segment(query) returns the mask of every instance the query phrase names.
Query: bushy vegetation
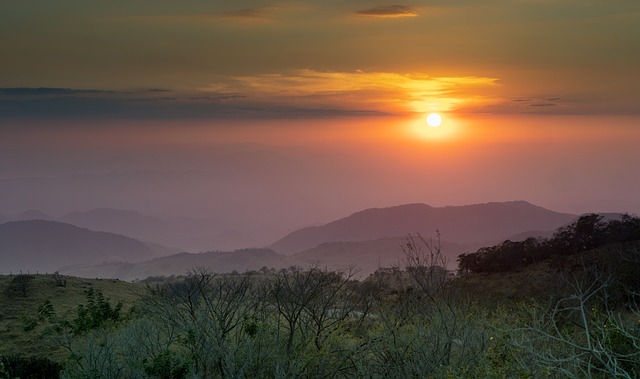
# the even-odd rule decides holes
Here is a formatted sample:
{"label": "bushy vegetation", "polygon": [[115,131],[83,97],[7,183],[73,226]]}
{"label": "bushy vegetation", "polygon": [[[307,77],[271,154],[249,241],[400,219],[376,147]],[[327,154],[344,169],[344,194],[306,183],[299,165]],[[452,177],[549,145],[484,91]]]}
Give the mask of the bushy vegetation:
{"label": "bushy vegetation", "polygon": [[[550,286],[543,297],[513,296],[496,299],[478,286],[489,286],[492,274],[476,273],[454,276],[446,270],[438,239],[409,238],[405,247],[407,269],[382,270],[363,281],[354,280],[355,270],[333,271],[316,267],[308,269],[263,270],[253,273],[220,275],[201,268],[192,270],[188,275],[149,282],[133,309],[126,311],[97,290],[88,289],[74,312],[63,317],[52,302],[42,301],[35,316],[43,337],[55,341],[67,351],[56,371],[64,378],[330,378],[351,377],[386,378],[640,378],[640,294],[635,283],[640,262],[640,244],[628,242],[633,218],[622,218],[618,230],[627,244],[613,243],[584,254],[571,255],[570,271],[555,266],[540,279]],[[559,231],[553,239],[571,242],[577,251],[605,244],[586,237],[578,229],[611,236],[614,227],[590,217]],[[630,273],[606,266],[606,262],[623,261]],[[0,378],[9,371],[6,361],[0,368]],[[547,261],[529,265],[551,267]],[[479,283],[472,291],[466,283]]]}
{"label": "bushy vegetation", "polygon": [[34,279],[34,275],[21,274],[15,276],[8,285],[5,290],[5,295],[10,298],[15,298],[20,297],[24,298],[27,297],[27,292],[30,286],[31,281]]}
{"label": "bushy vegetation", "polygon": [[25,357],[15,354],[5,355],[0,356],[0,378],[23,378],[46,379],[59,379],[62,368],[61,364],[44,357]]}

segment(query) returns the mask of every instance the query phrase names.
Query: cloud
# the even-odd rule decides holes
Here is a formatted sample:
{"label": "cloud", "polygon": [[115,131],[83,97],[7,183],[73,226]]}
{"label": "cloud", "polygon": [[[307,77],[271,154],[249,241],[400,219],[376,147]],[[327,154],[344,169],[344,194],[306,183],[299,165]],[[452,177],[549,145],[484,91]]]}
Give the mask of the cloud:
{"label": "cloud", "polygon": [[37,88],[19,87],[13,88],[0,88],[0,95],[9,96],[57,96],[62,95],[95,94],[100,94],[109,93],[112,91],[98,90],[83,90],[64,88],[55,88],[41,87]]}
{"label": "cloud", "polygon": [[558,104],[552,103],[534,103],[529,106],[536,107],[551,107],[558,106]]}
{"label": "cloud", "polygon": [[[235,92],[189,91],[180,92],[154,89],[125,92],[117,92],[97,90],[78,90],[59,88],[40,89],[36,88],[0,88],[0,118],[94,119],[177,119],[220,118],[271,119],[344,117],[368,115],[381,115],[380,111],[365,109],[352,109],[324,104],[315,104],[311,101],[292,103],[273,101],[260,101],[255,93],[246,95]],[[0,129],[4,129],[11,125],[3,125]]]}
{"label": "cloud", "polygon": [[495,78],[481,77],[433,77],[421,74],[406,74],[383,72],[324,72],[306,69],[282,74],[269,74],[231,77],[226,83],[219,83],[200,89],[205,91],[247,94],[247,99],[255,104],[269,104],[294,108],[298,106],[322,109],[339,109],[355,111],[372,111],[390,114],[397,114],[417,112],[425,112],[430,110],[451,111],[459,108],[470,102],[475,103],[486,101],[482,96],[476,94],[479,88],[485,88],[497,85]]}
{"label": "cloud", "polygon": [[245,9],[234,10],[230,11],[217,13],[217,15],[233,18],[242,19],[259,19],[267,17],[268,9],[266,8],[247,8]]}
{"label": "cloud", "polygon": [[563,99],[560,97],[556,97],[538,98],[529,97],[525,98],[521,98],[513,99],[509,107],[513,109],[517,109],[526,110],[527,107],[538,107],[542,108],[547,107],[560,107],[564,105],[561,101]]}
{"label": "cloud", "polygon": [[505,114],[589,114],[594,112],[590,104],[580,104],[573,100],[566,99],[565,97],[554,96],[530,97],[526,97],[506,98],[498,99],[494,102],[478,106],[472,106],[464,110],[467,113],[482,113]]}
{"label": "cloud", "polygon": [[186,13],[164,14],[154,14],[144,15],[126,16],[125,19],[136,22],[165,23],[207,23],[213,20],[232,22],[249,22],[249,23],[266,21],[272,18],[274,14],[279,8],[266,6],[264,7],[253,7],[238,9],[223,10],[207,12]]}
{"label": "cloud", "polygon": [[283,73],[224,77],[220,82],[201,88],[185,91],[173,91],[155,88],[133,91],[78,90],[61,88],[0,88],[0,117],[87,117],[120,118],[274,118],[379,115],[422,113],[435,110],[442,111],[453,111],[471,105],[477,105],[491,100],[477,94],[482,90],[496,85],[496,79],[485,77],[433,77],[422,74],[406,74],[387,72],[326,72],[307,69]]}
{"label": "cloud", "polygon": [[392,18],[405,17],[413,17],[417,16],[416,10],[412,8],[407,6],[397,5],[392,5],[388,6],[383,6],[371,8],[355,12],[358,15],[374,17]]}

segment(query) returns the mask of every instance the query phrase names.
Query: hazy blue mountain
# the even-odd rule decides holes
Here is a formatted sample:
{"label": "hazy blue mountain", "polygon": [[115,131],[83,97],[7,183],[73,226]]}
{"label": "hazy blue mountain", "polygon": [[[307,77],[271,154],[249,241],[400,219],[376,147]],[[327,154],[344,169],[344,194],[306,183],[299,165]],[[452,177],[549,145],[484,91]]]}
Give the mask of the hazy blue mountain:
{"label": "hazy blue mountain", "polygon": [[575,219],[576,215],[555,212],[523,201],[512,201],[460,206],[434,207],[424,204],[410,204],[384,208],[374,208],[355,213],[350,216],[319,226],[304,228],[293,232],[271,245],[274,250],[283,254],[292,254],[310,249],[327,242],[354,241],[363,241],[389,237],[405,236],[411,233],[420,233],[426,237],[434,236],[437,230],[441,233],[442,239],[459,244],[483,244],[503,240],[513,235],[532,230],[552,230]]}
{"label": "hazy blue mountain", "polygon": [[[206,267],[216,272],[256,270],[262,267],[279,268],[295,265],[304,266],[316,265],[321,267],[340,268],[354,267],[360,270],[360,276],[366,276],[380,267],[405,266],[406,262],[404,249],[411,234],[425,253],[426,246],[419,241],[418,232],[427,239],[435,236],[437,229],[442,233],[441,253],[447,258],[449,268],[455,268],[458,254],[465,252],[471,252],[482,246],[493,245],[517,234],[534,233],[530,230],[551,230],[569,223],[575,219],[575,215],[554,212],[525,202],[505,202],[453,207],[434,208],[424,204],[410,204],[387,208],[369,209],[318,227],[305,228],[292,233],[274,244],[274,249],[247,249],[230,252],[212,252],[199,254],[181,253],[137,263],[78,264],[61,270],[67,274],[86,277],[118,278],[127,280],[140,279],[150,276],[180,275],[196,267]],[[276,251],[297,252],[291,255],[279,255]]]}
{"label": "hazy blue mountain", "polygon": [[156,256],[166,256],[174,254],[181,252],[181,249],[176,248],[172,247],[168,247],[163,245],[154,243],[152,242],[142,241],[149,249],[153,251]]}
{"label": "hazy blue mountain", "polygon": [[[303,267],[315,266],[333,269],[346,269],[352,267],[358,270],[357,276],[363,278],[381,267],[397,267],[404,268],[406,264],[405,254],[403,248],[408,242],[408,236],[364,241],[338,242],[323,243],[319,246],[291,256],[281,255],[270,249],[244,249],[231,252],[210,252],[197,254],[181,253],[137,263],[113,262],[96,265],[75,266],[62,268],[61,272],[70,275],[82,277],[115,278],[126,280],[143,279],[149,276],[167,276],[185,274],[188,270],[198,267],[205,267],[214,272],[222,272],[257,270],[264,266],[278,269],[295,265]],[[447,258],[448,268],[455,269],[457,256],[464,252],[474,251],[481,246],[465,245],[443,242],[440,246],[442,254]],[[425,245],[415,236],[416,243],[425,253]]]}
{"label": "hazy blue mountain", "polygon": [[211,252],[195,254],[191,253],[181,253],[138,263],[106,263],[97,265],[73,266],[62,268],[60,273],[82,277],[115,278],[126,280],[144,279],[150,276],[161,276],[182,275],[197,267],[205,267],[213,272],[226,273],[234,271],[243,272],[250,270],[258,270],[264,266],[271,268],[282,268],[290,266],[294,261],[291,257],[280,255],[269,249],[244,249],[231,252]]}
{"label": "hazy blue mountain", "polygon": [[411,238],[422,253],[429,254],[429,245],[434,251],[438,250],[446,260],[446,266],[453,270],[457,265],[457,256],[462,253],[476,250],[482,246],[470,244],[465,245],[441,241],[439,245],[436,240],[425,239],[426,243],[419,238],[419,236],[412,236],[390,237],[366,241],[333,242],[323,243],[318,246],[291,256],[298,262],[305,265],[315,265],[332,269],[345,269],[352,267],[359,271],[358,276],[366,277],[380,268],[398,267],[403,270],[407,263],[405,247]]}
{"label": "hazy blue mountain", "polygon": [[29,220],[8,222],[0,225],[0,269],[2,273],[25,271],[36,272],[52,272],[57,270],[62,266],[82,264],[94,264],[113,261],[124,261],[135,262],[151,259],[158,256],[154,249],[139,240],[116,234],[104,232],[98,232],[59,222],[40,220]]}
{"label": "hazy blue mountain", "polygon": [[136,211],[105,208],[97,208],[84,212],[72,212],[62,217],[60,221],[91,229],[130,235],[142,233],[150,233],[158,229],[164,229],[166,226],[166,222],[143,214]]}
{"label": "hazy blue mountain", "polygon": [[52,220],[51,216],[43,212],[38,210],[31,209],[25,211],[18,215],[15,219],[15,221],[34,220]]}
{"label": "hazy blue mountain", "polygon": [[82,227],[126,235],[145,241],[150,241],[175,248],[173,252],[184,251],[233,250],[258,245],[260,240],[255,239],[260,233],[250,233],[237,230],[237,226],[230,222],[221,221],[214,218],[183,218],[179,217],[161,218],[146,215],[136,211],[106,208],[98,208],[83,212],[75,212],[68,214],[59,220]]}

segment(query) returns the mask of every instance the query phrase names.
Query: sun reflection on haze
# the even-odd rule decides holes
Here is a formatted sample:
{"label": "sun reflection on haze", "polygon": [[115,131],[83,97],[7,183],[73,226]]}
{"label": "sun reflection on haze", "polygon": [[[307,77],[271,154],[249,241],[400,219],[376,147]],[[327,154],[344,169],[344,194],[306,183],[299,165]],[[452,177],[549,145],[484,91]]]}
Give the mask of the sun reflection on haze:
{"label": "sun reflection on haze", "polygon": [[438,127],[432,127],[427,123],[425,121],[424,116],[409,120],[405,123],[404,132],[405,135],[411,138],[428,141],[449,141],[463,137],[463,129],[462,122],[455,117],[447,114],[448,115],[442,115],[442,121]]}

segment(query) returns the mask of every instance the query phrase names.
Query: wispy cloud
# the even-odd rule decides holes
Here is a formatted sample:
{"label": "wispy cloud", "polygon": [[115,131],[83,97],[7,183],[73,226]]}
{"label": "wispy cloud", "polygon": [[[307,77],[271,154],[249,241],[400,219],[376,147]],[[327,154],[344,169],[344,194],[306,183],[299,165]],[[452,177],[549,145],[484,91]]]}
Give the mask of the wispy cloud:
{"label": "wispy cloud", "polygon": [[409,17],[414,17],[418,15],[416,10],[412,7],[400,5],[391,5],[387,6],[382,6],[371,8],[366,9],[355,12],[358,15],[374,17],[390,18]]}
{"label": "wispy cloud", "polygon": [[248,8],[229,11],[216,13],[216,15],[233,18],[240,19],[259,19],[267,17],[270,9],[268,8],[260,7],[258,8]]}
{"label": "wispy cloud", "polygon": [[266,21],[273,17],[276,7],[251,7],[238,9],[224,10],[209,12],[185,13],[161,14],[127,16],[126,18],[130,20],[140,21],[154,23],[171,23],[194,22],[207,22],[213,20],[227,20],[231,22],[235,22],[240,21],[245,22]]}
{"label": "wispy cloud", "polygon": [[562,97],[553,97],[541,98],[528,97],[524,98],[517,98],[505,103],[509,108],[514,109],[518,109],[525,112],[527,108],[535,107],[561,107],[565,105],[562,101]]}
{"label": "wispy cloud", "polygon": [[575,101],[562,97],[554,96],[544,96],[540,97],[528,96],[522,97],[510,97],[496,98],[492,103],[477,105],[471,105],[463,110],[467,113],[482,113],[505,114],[588,114],[594,111],[589,109],[589,104],[580,104]]}
{"label": "wispy cloud", "polygon": [[111,93],[111,91],[99,90],[84,90],[64,88],[59,88],[39,87],[35,88],[18,87],[14,88],[0,88],[0,96],[24,96],[29,97],[50,96],[71,95],[102,94]]}
{"label": "wispy cloud", "polygon": [[405,74],[382,72],[324,72],[306,69],[284,74],[271,74],[234,77],[225,83],[218,83],[202,89],[204,91],[245,93],[250,101],[293,106],[318,107],[336,109],[366,110],[389,113],[424,112],[435,109],[443,111],[458,109],[468,103],[476,103],[489,100],[475,93],[480,88],[495,86],[497,79],[486,77],[435,77],[419,74]]}
{"label": "wispy cloud", "polygon": [[387,72],[329,72],[306,69],[284,73],[238,76],[223,78],[217,83],[201,88],[183,91],[174,91],[163,89],[151,89],[115,92],[89,89],[79,90],[60,88],[0,88],[0,116],[85,117],[184,118],[203,117],[265,117],[269,118],[316,117],[355,115],[393,114],[397,115],[433,111],[456,111],[470,106],[475,107],[494,101],[478,93],[496,85],[496,79],[487,77],[433,77],[422,74],[406,74]]}
{"label": "wispy cloud", "polygon": [[[150,90],[126,91],[77,90],[61,88],[0,88],[0,118],[12,118],[85,119],[193,119],[240,118],[257,119],[314,118],[377,115],[383,113],[374,109],[350,109],[346,107],[333,106],[329,103],[317,103],[312,99],[295,103],[263,99],[258,92],[250,92],[246,94],[224,90],[216,91],[209,90],[175,91],[154,89]],[[0,124],[0,129],[10,126]],[[249,87],[235,86],[247,90]]]}

